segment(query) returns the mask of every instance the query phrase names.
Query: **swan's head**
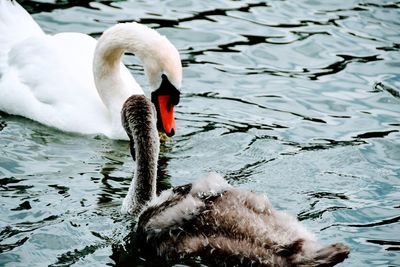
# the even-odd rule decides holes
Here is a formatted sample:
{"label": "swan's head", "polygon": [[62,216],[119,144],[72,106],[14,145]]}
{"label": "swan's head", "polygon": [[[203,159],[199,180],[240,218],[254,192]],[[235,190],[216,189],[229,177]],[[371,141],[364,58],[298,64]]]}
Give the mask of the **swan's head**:
{"label": "swan's head", "polygon": [[176,131],[176,126],[174,118],[174,107],[179,103],[180,97],[180,89],[182,81],[182,66],[179,53],[176,48],[166,37],[161,35],[156,31],[141,24],[133,23],[132,25],[137,28],[138,35],[142,41],[141,45],[137,45],[142,49],[136,49],[136,54],[143,63],[144,70],[152,92],[151,99],[157,110],[157,126],[160,131],[165,132],[168,136],[172,136]]}
{"label": "swan's head", "polygon": [[[109,65],[118,66],[120,58],[124,51],[130,52],[136,55],[141,61],[152,92],[152,101],[156,107],[158,120],[157,125],[159,130],[170,136],[174,135],[176,128],[173,112],[174,108],[179,102],[180,89],[182,81],[182,67],[179,53],[175,47],[166,37],[161,35],[156,31],[144,25],[134,22],[129,23],[121,23],[114,26],[104,32],[97,45],[96,52],[99,56],[95,57],[95,63],[98,58],[102,59]],[[104,61],[93,65],[101,67]],[[101,72],[96,69],[95,71],[100,72],[97,76],[101,76]],[[109,75],[108,73],[103,75]]]}
{"label": "swan's head", "polygon": [[182,68],[179,54],[175,47],[169,42],[167,38],[160,36],[162,41],[159,47],[158,62],[157,66],[153,65],[145,65],[145,70],[152,90],[151,99],[155,106],[157,111],[157,126],[159,130],[164,132],[169,136],[173,136],[176,131],[176,126],[174,116],[174,106],[178,105],[180,98],[180,93],[179,89],[181,85],[182,77]]}
{"label": "swan's head", "polygon": [[160,85],[158,89],[152,92],[151,99],[155,106],[157,113],[157,125],[158,129],[164,132],[169,136],[173,136],[176,131],[176,126],[174,116],[174,107],[179,103],[180,99],[180,93],[178,89],[171,83],[166,74],[161,75],[162,80]]}

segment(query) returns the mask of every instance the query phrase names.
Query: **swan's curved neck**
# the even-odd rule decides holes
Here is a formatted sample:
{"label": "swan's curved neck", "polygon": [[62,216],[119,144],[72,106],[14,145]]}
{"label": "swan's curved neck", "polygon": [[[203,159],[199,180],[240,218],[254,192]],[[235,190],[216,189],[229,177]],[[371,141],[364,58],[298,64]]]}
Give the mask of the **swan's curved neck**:
{"label": "swan's curved neck", "polygon": [[[127,27],[123,24],[119,24],[105,31],[99,39],[95,50],[93,62],[93,71],[95,84],[99,94],[103,102],[107,107],[111,114],[119,114],[119,113],[124,102],[132,93],[133,88],[138,86],[134,79],[130,76],[128,72],[122,65],[121,61],[123,55],[126,51],[140,55],[141,53],[137,53],[140,49],[140,41],[144,38],[137,34],[137,31],[131,27]],[[139,92],[134,92],[139,94],[144,92]]]}
{"label": "swan's curved neck", "polygon": [[[136,82],[129,74],[127,70],[122,66],[121,59],[125,52],[133,53],[141,61],[148,80],[153,90],[157,89],[161,82],[162,65],[168,63],[162,50],[167,48],[172,49],[171,55],[175,55],[175,57],[168,57],[180,59],[178,54],[177,56],[172,52],[176,52],[166,38],[162,36],[154,30],[137,23],[122,23],[114,26],[104,32],[98,41],[94,55],[93,68],[95,83],[100,96],[109,109],[113,104],[117,103],[118,113],[124,102],[132,93],[132,87],[139,87]],[[133,92],[137,94],[144,94],[140,88],[140,92]],[[177,67],[177,72],[181,69]]]}
{"label": "swan's curved neck", "polygon": [[157,164],[159,153],[159,138],[157,129],[155,116],[152,105],[144,96],[132,96],[125,102],[122,112],[123,122],[125,129],[129,129],[131,141],[134,145],[136,160],[136,170],[129,189],[128,193],[123,202],[122,212],[133,214],[138,214],[146,203],[156,196]]}

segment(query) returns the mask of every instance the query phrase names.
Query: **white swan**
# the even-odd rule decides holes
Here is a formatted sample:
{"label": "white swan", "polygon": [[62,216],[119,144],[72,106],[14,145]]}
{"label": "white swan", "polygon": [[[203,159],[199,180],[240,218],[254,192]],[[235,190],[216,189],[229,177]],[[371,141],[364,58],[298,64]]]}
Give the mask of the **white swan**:
{"label": "white swan", "polygon": [[181,87],[182,69],[179,54],[174,46],[164,37],[155,31],[143,25],[135,23],[119,24],[105,31],[98,41],[88,35],[79,33],[61,33],[51,36],[45,34],[29,14],[16,2],[9,0],[0,0],[0,111],[25,117],[64,131],[86,134],[103,134],[112,139],[128,139],[121,125],[120,112],[124,102],[130,95],[142,95],[143,91],[120,60],[125,51],[133,53],[141,60],[152,92],[152,100],[157,106],[159,128],[170,136],[174,134],[176,125],[173,116],[173,108],[179,101],[179,91],[176,89]]}
{"label": "white swan", "polygon": [[159,152],[159,141],[156,126],[156,116],[154,106],[143,96],[132,96],[124,103],[122,111],[122,123],[131,139],[132,156],[136,155],[136,170],[127,195],[123,201],[122,212],[132,214],[139,214],[136,232],[136,242],[140,255],[150,259],[155,256],[171,261],[189,258],[200,258],[206,263],[217,266],[258,266],[271,267],[304,266],[325,267],[332,266],[344,260],[349,255],[349,248],[341,243],[323,246],[294,218],[281,211],[275,210],[269,201],[261,194],[246,192],[233,188],[220,175],[210,175],[193,183],[181,186],[163,192],[156,198],[157,163]]}

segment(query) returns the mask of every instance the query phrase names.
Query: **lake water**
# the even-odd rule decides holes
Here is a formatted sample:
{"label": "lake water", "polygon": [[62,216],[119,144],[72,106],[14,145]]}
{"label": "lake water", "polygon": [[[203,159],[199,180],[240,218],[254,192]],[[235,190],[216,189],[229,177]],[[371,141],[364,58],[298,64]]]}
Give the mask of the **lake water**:
{"label": "lake water", "polygon": [[[104,30],[117,22],[136,21],[156,28],[170,39],[180,51],[184,68],[181,104],[177,108],[177,135],[162,146],[159,175],[161,188],[187,183],[211,171],[221,173],[235,186],[265,193],[277,208],[286,210],[295,215],[325,243],[344,242],[352,248],[351,256],[339,266],[400,266],[400,2],[379,0],[320,1],[316,0],[276,1],[228,1],[224,0],[186,1],[67,1],[39,0],[22,3],[48,34],[69,31],[84,32],[96,37]],[[127,191],[134,168],[127,142],[110,140],[101,136],[86,136],[64,133],[25,119],[0,112],[0,266],[143,266],[146,262],[128,255],[130,234],[134,225],[134,218],[119,214],[122,199]],[[126,56],[126,62],[139,83],[147,87],[141,66],[133,56]]]}

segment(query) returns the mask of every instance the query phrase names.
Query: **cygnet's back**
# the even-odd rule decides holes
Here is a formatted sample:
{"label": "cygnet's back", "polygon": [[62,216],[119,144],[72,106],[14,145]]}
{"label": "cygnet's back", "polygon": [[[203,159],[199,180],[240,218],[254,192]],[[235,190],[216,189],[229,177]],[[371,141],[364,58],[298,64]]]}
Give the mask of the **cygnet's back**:
{"label": "cygnet's back", "polygon": [[141,249],[141,254],[155,255],[168,260],[173,260],[185,258],[199,257],[206,263],[218,266],[332,266],[344,260],[349,255],[349,247],[339,243],[328,246],[323,246],[294,218],[283,212],[274,210],[268,200],[261,194],[241,191],[232,187],[219,175],[213,174],[199,180],[195,183],[182,186],[163,192],[160,196],[149,203],[139,217],[137,236]]}

